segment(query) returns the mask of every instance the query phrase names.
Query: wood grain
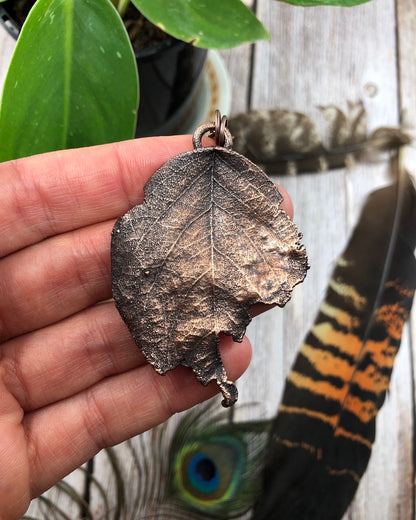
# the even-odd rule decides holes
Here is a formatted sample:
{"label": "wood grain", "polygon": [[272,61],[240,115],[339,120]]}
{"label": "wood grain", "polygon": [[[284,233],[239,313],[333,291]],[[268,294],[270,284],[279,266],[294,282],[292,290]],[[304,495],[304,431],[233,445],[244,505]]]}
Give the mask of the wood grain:
{"label": "wood grain", "polygon": [[[415,137],[416,119],[416,56],[413,44],[416,33],[416,3],[411,0],[397,0],[398,52],[399,88],[400,102],[400,106],[402,113],[402,123],[408,126]],[[416,309],[414,305],[411,316],[410,323],[410,336],[409,340],[412,345],[412,356],[410,361],[413,361],[413,373],[414,389],[416,393],[416,371],[414,361],[416,357]],[[416,148],[412,146],[406,149],[404,159],[406,167],[416,180]],[[414,487],[412,492],[416,493]],[[414,503],[414,511],[416,506]]]}
{"label": "wood grain", "polygon": [[[317,106],[333,103],[346,110],[348,101],[364,100],[370,130],[383,125],[397,125],[400,121],[400,109],[406,109],[409,121],[416,121],[416,64],[414,46],[416,30],[416,3],[412,0],[376,0],[351,9],[318,7],[314,8],[300,8],[269,0],[257,0],[257,14],[271,33],[271,42],[261,42],[252,47],[248,45],[220,53],[230,73],[232,88],[232,113],[261,108],[280,108],[306,112],[316,122],[321,133],[325,134],[326,123]],[[248,372],[238,383],[240,408],[236,411],[238,419],[268,417],[275,414],[281,395],[285,377],[289,370],[296,352],[314,319],[335,261],[356,221],[363,202],[369,192],[389,182],[388,163],[372,165],[359,164],[352,170],[345,169],[291,178],[276,178],[290,193],[295,205],[295,222],[303,233],[310,260],[311,268],[304,284],[294,289],[292,300],[285,309],[275,309],[255,319],[247,332],[254,345],[254,357]],[[412,312],[411,329],[406,328],[400,352],[394,369],[390,392],[377,420],[377,436],[371,461],[353,503],[345,516],[345,520],[410,520],[414,518],[413,416],[414,412],[413,391],[416,326],[416,313]],[[0,86],[4,80],[14,43],[4,31],[0,31]],[[99,456],[96,462],[97,474],[104,483],[110,479],[110,470],[105,456]],[[409,150],[406,161],[412,174],[416,172],[416,151]],[[128,451],[122,446],[118,448],[120,456],[128,457]],[[243,404],[260,402],[264,404],[247,406]],[[71,476],[71,483],[79,477]]]}
{"label": "wood grain", "polygon": [[15,42],[13,38],[2,28],[0,28],[0,89],[0,93],[2,90],[7,71],[10,60],[15,46]]}
{"label": "wood grain", "polygon": [[[251,108],[281,108],[306,112],[315,120],[323,135],[325,131],[325,124],[317,106],[331,104],[346,108],[347,101],[363,99],[368,114],[369,130],[382,125],[395,125],[399,123],[399,84],[396,67],[395,5],[390,1],[371,2],[353,9],[325,8],[303,9],[265,0],[258,2],[258,14],[272,34],[271,45],[263,41],[255,46]],[[368,193],[389,181],[388,164],[359,165],[351,171],[342,170],[293,178],[277,178],[293,197],[295,209],[295,221],[303,232],[311,264],[311,270],[303,286],[294,291],[292,302],[282,311],[277,309],[255,320],[249,332],[255,349],[252,365],[240,385],[241,400],[256,401],[267,398],[265,415],[273,414],[280,398],[284,379],[300,344],[315,315],[333,264],[356,220],[360,209]],[[413,412],[410,338],[405,335],[394,372],[390,394],[377,422],[377,439],[370,464],[353,504],[346,516],[349,520],[378,519],[393,520],[413,518],[412,416]],[[406,35],[409,47],[413,39],[409,37],[414,30]],[[403,66],[402,74],[410,69]],[[237,62],[229,58],[229,65]]]}

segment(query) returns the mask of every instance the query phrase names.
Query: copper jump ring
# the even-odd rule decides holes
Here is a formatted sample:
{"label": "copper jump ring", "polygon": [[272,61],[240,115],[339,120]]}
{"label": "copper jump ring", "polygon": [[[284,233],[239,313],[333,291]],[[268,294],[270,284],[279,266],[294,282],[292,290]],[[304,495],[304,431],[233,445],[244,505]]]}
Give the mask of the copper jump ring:
{"label": "copper jump ring", "polygon": [[194,148],[198,148],[202,147],[202,136],[209,131],[208,137],[214,138],[216,146],[227,148],[232,148],[233,141],[232,136],[228,128],[228,119],[225,115],[221,117],[220,111],[216,109],[215,116],[215,122],[210,123],[206,123],[197,128],[193,136],[193,142]]}
{"label": "copper jump ring", "polygon": [[228,126],[228,119],[226,115],[222,116],[218,108],[215,112],[215,132],[209,137],[214,137],[217,146],[223,147],[225,142],[225,130]]}

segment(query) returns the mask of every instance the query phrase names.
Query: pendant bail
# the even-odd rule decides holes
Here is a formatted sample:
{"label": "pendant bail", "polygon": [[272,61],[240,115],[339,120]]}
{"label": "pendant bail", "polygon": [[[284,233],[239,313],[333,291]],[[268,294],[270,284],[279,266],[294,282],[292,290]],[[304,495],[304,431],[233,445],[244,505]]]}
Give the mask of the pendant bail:
{"label": "pendant bail", "polygon": [[233,144],[233,138],[228,128],[228,119],[226,115],[222,116],[219,110],[216,110],[215,115],[215,122],[211,122],[205,123],[196,129],[193,135],[193,145],[195,149],[202,147],[202,136],[209,132],[208,136],[215,139],[215,146],[231,149]]}

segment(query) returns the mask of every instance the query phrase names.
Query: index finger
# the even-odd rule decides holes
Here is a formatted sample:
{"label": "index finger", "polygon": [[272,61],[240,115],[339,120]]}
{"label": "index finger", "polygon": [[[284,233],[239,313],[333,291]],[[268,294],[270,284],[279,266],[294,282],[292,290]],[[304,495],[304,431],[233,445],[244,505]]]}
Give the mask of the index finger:
{"label": "index finger", "polygon": [[143,186],[153,172],[173,156],[192,148],[191,138],[187,136],[175,136],[167,138],[147,138],[80,149],[54,152],[30,157],[0,164],[0,184],[2,188],[2,202],[0,206],[0,256],[6,255],[50,236],[120,216],[143,199]]}
{"label": "index finger", "polygon": [[[7,162],[0,164],[0,184],[2,188],[2,202],[0,206],[0,258],[50,236],[118,217],[143,200],[145,183],[160,166],[176,155],[192,149],[191,136],[171,136],[146,138],[74,150],[59,151]],[[291,213],[290,199],[283,193],[285,199],[281,207]]]}

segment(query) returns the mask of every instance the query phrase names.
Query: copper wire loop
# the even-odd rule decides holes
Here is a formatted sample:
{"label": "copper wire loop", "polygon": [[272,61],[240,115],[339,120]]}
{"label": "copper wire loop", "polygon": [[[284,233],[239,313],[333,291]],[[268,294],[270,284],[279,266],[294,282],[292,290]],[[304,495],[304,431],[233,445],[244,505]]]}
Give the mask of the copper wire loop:
{"label": "copper wire loop", "polygon": [[194,148],[198,148],[202,147],[202,137],[204,134],[209,132],[209,137],[214,138],[216,146],[227,148],[232,148],[233,141],[232,136],[228,128],[228,119],[225,115],[221,117],[220,111],[216,109],[215,116],[215,123],[213,122],[205,123],[196,129],[193,135],[193,144]]}

